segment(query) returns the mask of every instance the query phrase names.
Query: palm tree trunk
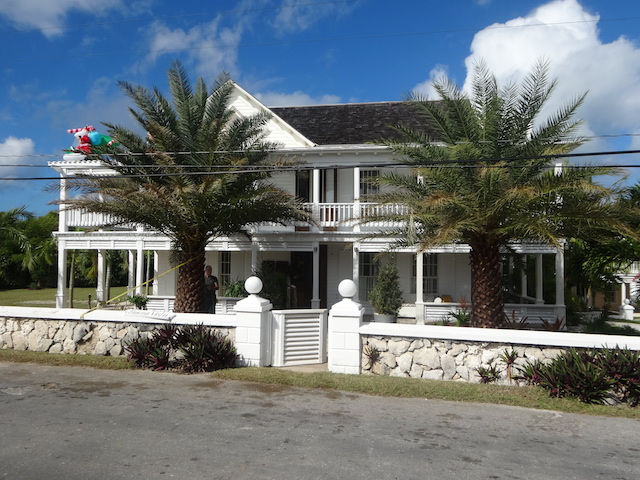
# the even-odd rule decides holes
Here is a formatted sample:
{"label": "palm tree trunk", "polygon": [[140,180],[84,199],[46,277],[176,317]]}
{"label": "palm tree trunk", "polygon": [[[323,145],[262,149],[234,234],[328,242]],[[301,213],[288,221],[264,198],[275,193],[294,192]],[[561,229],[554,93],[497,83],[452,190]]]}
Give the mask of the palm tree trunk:
{"label": "palm tree trunk", "polygon": [[484,328],[496,328],[502,325],[504,321],[504,303],[502,285],[500,242],[495,239],[481,238],[471,244],[472,249],[470,253],[472,291],[472,313],[471,317],[472,325]]}
{"label": "palm tree trunk", "polygon": [[181,262],[187,262],[179,268],[174,307],[174,312],[179,313],[196,313],[200,311],[202,303],[204,290],[204,261],[205,245],[201,244],[182,250]]}

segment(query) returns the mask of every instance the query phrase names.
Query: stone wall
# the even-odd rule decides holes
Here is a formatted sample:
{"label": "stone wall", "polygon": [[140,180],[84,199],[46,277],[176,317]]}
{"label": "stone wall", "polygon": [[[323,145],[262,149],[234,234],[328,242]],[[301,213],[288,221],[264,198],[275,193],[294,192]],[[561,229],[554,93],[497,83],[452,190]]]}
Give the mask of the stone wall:
{"label": "stone wall", "polygon": [[[154,330],[163,324],[153,323],[95,321],[0,317],[0,349],[29,350],[53,353],[125,356],[124,348],[128,342],[141,336],[147,336]],[[215,328],[226,336],[231,335],[233,340],[234,328]]]}
{"label": "stone wall", "polygon": [[[563,350],[556,347],[524,346],[500,343],[442,340],[437,339],[372,336],[362,335],[362,374],[378,375],[473,382],[480,382],[480,377],[477,372],[478,367],[488,368],[492,364],[496,365],[502,374],[499,383],[508,384],[505,365],[499,358],[506,350],[518,352],[518,356],[515,365],[522,365],[529,361],[539,360],[546,362],[558,356]],[[378,361],[371,365],[369,352],[372,347],[380,353]]]}

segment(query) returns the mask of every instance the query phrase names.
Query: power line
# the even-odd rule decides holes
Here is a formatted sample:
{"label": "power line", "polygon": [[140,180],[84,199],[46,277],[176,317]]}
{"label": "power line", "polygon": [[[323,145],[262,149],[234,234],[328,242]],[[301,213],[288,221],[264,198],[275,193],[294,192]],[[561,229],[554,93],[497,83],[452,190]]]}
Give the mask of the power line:
{"label": "power line", "polygon": [[[155,154],[172,156],[185,155],[225,154],[247,152],[242,150],[234,151],[224,151],[210,150],[208,151],[191,151],[169,152],[120,152],[110,153],[109,156],[151,156]],[[58,153],[46,154],[0,154],[0,158],[59,158],[69,151],[62,154]],[[627,138],[640,137],[640,133],[622,133],[618,134],[611,134],[591,135],[579,138],[587,140],[613,138]],[[31,164],[0,164],[0,167],[45,167],[49,165]],[[499,140],[498,143],[504,143],[515,142],[518,140],[506,140]],[[277,155],[282,155],[286,153],[276,150],[270,153]],[[455,142],[456,145],[469,144],[473,142]],[[494,143],[489,141],[482,141],[476,143],[485,144]]]}
{"label": "power line", "polygon": [[[500,158],[475,159],[466,161],[454,160],[427,163],[405,162],[395,162],[323,165],[323,166],[303,164],[287,165],[251,165],[239,167],[232,165],[214,165],[208,166],[194,165],[120,165],[116,168],[132,170],[150,168],[156,169],[171,168],[207,168],[203,171],[148,173],[124,175],[115,173],[106,175],[76,175],[68,177],[0,177],[0,181],[58,181],[62,179],[72,180],[87,180],[99,178],[110,179],[144,178],[182,176],[204,176],[232,174],[280,173],[301,171],[350,169],[358,167],[366,169],[377,168],[455,168],[459,169],[480,168],[498,168],[502,169],[517,168],[526,168],[528,166],[502,162],[515,162],[525,160],[547,159],[578,158],[590,156],[611,155],[639,154],[640,150],[623,151],[569,153],[561,155],[546,155]],[[576,165],[561,165],[566,169],[603,168],[640,168],[640,164]],[[111,165],[105,164],[99,166],[108,169]],[[551,163],[548,168],[554,168]],[[490,162],[501,162],[496,164]]]}

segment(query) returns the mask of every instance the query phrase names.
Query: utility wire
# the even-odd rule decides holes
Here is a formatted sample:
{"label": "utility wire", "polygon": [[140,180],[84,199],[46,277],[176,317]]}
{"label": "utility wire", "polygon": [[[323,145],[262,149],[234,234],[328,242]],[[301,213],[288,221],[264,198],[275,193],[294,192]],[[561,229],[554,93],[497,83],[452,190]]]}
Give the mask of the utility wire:
{"label": "utility wire", "polygon": [[[570,153],[560,155],[546,155],[500,158],[491,158],[467,160],[448,160],[422,163],[414,162],[393,162],[329,165],[318,166],[305,164],[285,165],[249,165],[240,167],[232,165],[214,165],[210,166],[196,165],[189,165],[190,168],[206,168],[206,171],[148,173],[124,175],[115,173],[106,175],[76,175],[68,177],[0,177],[0,181],[17,181],[58,180],[62,178],[70,180],[82,180],[102,178],[116,179],[182,176],[208,176],[213,175],[271,173],[319,170],[350,169],[357,167],[366,169],[403,167],[416,168],[517,168],[524,168],[528,166],[505,162],[515,162],[525,160],[553,160],[565,158],[578,158],[590,156],[635,154],[639,154],[640,150]],[[569,169],[592,168],[640,168],[640,164],[600,165],[574,165],[568,164],[561,167]],[[104,164],[105,169],[114,168],[135,170],[141,168],[152,168],[156,169],[171,168],[184,168],[184,166],[160,165],[125,165],[111,166]],[[551,163],[548,168],[554,168]],[[491,162],[500,162],[496,164]]]}
{"label": "utility wire", "polygon": [[[117,157],[118,156],[142,156],[165,155],[169,156],[188,155],[224,154],[237,153],[246,153],[246,150],[238,150],[234,151],[228,150],[221,151],[215,150],[209,150],[207,151],[191,151],[169,152],[121,152],[110,153],[109,156]],[[66,153],[52,153],[50,154],[0,154],[0,158],[59,158]],[[610,134],[592,135],[580,137],[580,139],[588,140],[612,138],[627,138],[640,137],[640,133],[622,133],[618,134]],[[28,164],[0,164],[0,167],[6,166],[17,167],[40,167],[48,165]],[[290,152],[275,150],[269,153],[277,155],[290,155]],[[498,140],[498,143],[512,143],[520,141],[505,139],[503,140]],[[473,142],[455,142],[455,145],[471,144]],[[479,144],[484,144],[495,143],[490,141],[480,141]],[[544,141],[550,139],[540,139]],[[375,147],[375,144],[370,145]]]}

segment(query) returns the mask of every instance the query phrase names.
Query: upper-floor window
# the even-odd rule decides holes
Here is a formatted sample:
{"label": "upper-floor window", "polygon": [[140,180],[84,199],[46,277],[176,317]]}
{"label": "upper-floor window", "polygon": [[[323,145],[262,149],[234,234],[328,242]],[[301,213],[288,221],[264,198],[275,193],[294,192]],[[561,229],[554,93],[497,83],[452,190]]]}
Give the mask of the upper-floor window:
{"label": "upper-floor window", "polygon": [[304,202],[311,202],[311,172],[308,170],[300,170],[296,172],[296,196],[300,198]]}
{"label": "upper-floor window", "polygon": [[374,195],[379,193],[379,185],[377,181],[379,174],[379,170],[360,170],[360,196],[370,195]]}

